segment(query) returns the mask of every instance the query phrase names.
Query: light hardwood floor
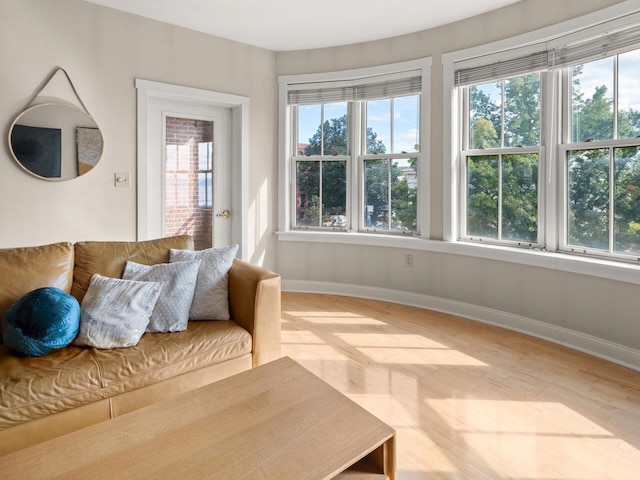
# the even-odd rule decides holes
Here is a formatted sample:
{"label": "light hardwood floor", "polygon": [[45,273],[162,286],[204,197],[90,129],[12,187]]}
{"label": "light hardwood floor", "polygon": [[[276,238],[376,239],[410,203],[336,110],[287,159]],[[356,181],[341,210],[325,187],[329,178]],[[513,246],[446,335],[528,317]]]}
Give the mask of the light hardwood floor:
{"label": "light hardwood floor", "polygon": [[283,354],[289,356],[396,429],[397,433],[398,480],[431,479],[480,479],[551,480],[640,479],[640,373],[570,349],[525,335],[453,316],[411,307],[370,300],[318,294],[283,293]]}

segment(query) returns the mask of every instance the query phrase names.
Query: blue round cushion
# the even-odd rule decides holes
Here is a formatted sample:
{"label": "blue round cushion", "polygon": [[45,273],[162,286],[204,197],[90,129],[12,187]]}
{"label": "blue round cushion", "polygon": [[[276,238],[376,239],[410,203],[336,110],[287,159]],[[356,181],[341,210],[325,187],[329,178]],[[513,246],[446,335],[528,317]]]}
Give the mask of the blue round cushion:
{"label": "blue round cushion", "polygon": [[53,349],[67,346],[78,334],[80,318],[80,305],[74,297],[57,288],[51,287],[44,287],[25,294],[9,307],[5,314],[2,324],[3,340],[6,346],[20,354],[27,356],[39,356],[47,354]]}

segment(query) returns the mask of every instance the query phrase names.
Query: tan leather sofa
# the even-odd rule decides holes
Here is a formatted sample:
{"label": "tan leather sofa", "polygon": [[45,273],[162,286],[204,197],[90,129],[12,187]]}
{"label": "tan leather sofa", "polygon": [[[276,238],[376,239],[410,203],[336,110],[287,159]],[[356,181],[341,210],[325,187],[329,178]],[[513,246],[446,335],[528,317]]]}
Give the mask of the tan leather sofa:
{"label": "tan leather sofa", "polygon": [[[229,274],[229,297],[231,321],[191,321],[185,332],[145,334],[136,347],[107,350],[69,346],[38,358],[19,357],[0,343],[0,456],[5,454],[131,411],[168,397],[177,395],[280,357],[280,275],[235,259]],[[72,294],[81,302],[93,273],[120,278],[127,260],[150,265],[169,262],[169,249],[193,249],[192,239],[188,235],[142,242],[96,242],[60,243],[37,247],[0,249],[0,319],[11,304],[26,292],[45,286],[54,286]]]}

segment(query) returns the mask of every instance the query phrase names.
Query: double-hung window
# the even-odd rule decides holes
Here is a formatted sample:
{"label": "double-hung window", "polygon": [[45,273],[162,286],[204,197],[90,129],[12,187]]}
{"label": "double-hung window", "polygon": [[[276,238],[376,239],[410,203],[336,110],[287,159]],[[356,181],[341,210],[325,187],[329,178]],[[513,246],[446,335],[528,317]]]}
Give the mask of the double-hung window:
{"label": "double-hung window", "polygon": [[361,228],[366,231],[383,232],[417,233],[417,177],[418,173],[417,158],[419,151],[419,94],[405,96],[379,99],[362,102],[363,116],[366,120],[363,124],[365,141],[362,149],[361,162],[363,173],[363,210]]}
{"label": "double-hung window", "polygon": [[288,148],[289,189],[288,230],[323,230],[406,235],[420,235],[419,210],[427,205],[420,206],[418,189],[419,177],[422,70],[414,68],[398,72],[335,81],[290,83],[286,89],[287,106],[286,141]]}
{"label": "double-hung window", "polygon": [[464,178],[463,203],[463,213],[462,237],[467,239],[532,245],[539,243],[539,167],[541,155],[541,73],[532,73],[469,85],[464,88],[464,143],[461,178]]}
{"label": "double-hung window", "polygon": [[563,210],[563,240],[561,248],[575,252],[616,256],[640,256],[640,83],[640,38],[638,49],[567,67],[563,73],[565,101],[564,108],[565,127],[560,152],[566,187],[565,206]]}
{"label": "double-hung window", "polygon": [[347,102],[300,104],[294,109],[295,137],[293,164],[295,175],[295,215],[293,219],[294,225],[299,228],[320,227],[330,227],[336,229],[345,229],[347,219],[347,168],[350,162],[348,142],[349,138],[348,131],[349,118]]}
{"label": "double-hung window", "polygon": [[458,139],[457,230],[459,240],[488,242],[509,246],[522,246],[633,261],[640,260],[640,82],[640,27],[630,21],[627,25],[601,26],[574,35],[487,56],[487,61],[477,58],[454,62],[454,86],[458,107],[453,116]]}

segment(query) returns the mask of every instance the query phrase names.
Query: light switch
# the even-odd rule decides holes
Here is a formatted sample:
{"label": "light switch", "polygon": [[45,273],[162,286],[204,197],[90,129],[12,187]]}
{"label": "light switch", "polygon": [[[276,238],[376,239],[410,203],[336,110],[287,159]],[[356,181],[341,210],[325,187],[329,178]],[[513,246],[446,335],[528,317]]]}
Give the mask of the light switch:
{"label": "light switch", "polygon": [[128,172],[118,172],[114,174],[114,181],[115,187],[130,187],[130,173]]}

